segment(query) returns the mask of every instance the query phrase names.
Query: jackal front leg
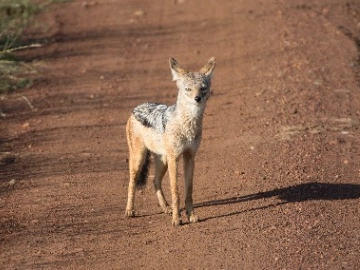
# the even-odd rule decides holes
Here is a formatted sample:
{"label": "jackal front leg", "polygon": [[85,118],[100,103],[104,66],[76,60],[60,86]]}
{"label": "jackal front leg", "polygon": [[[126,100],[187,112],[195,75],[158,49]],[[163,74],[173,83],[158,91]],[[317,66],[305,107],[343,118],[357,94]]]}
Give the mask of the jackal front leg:
{"label": "jackal front leg", "polygon": [[177,226],[181,224],[179,209],[179,195],[177,181],[177,164],[178,159],[174,156],[168,156],[168,164],[170,183],[171,187],[172,203],[172,224],[173,226]]}
{"label": "jackal front leg", "polygon": [[184,153],[183,158],[183,159],[185,182],[185,203],[187,216],[190,223],[198,222],[198,218],[194,211],[193,206],[193,200],[192,196],[193,190],[193,184],[194,166],[195,154],[190,152]]}

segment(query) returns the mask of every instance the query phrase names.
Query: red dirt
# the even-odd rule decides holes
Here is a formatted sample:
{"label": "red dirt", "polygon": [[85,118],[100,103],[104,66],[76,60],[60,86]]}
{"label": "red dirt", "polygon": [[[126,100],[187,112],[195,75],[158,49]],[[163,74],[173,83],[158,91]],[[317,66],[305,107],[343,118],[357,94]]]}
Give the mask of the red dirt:
{"label": "red dirt", "polygon": [[[23,52],[19,56],[37,67],[38,72],[33,88],[0,98],[2,112],[0,142],[0,264],[3,269],[358,269],[360,264],[360,118],[359,70],[360,48],[360,3],[356,1],[326,0],[300,1],[205,1],[122,1],[105,0],[93,2],[76,1],[54,5],[48,13],[41,16],[49,30],[47,46]],[[137,218],[124,219],[128,177],[125,123],[135,105],[149,101],[172,104],[176,97],[176,85],[172,82],[167,60],[171,56],[190,69],[199,69],[212,55],[217,58],[212,97],[208,104],[204,122],[203,139],[196,161],[194,199],[201,222],[172,228],[170,217],[161,213],[151,182],[136,194]],[[163,182],[168,195],[168,177]],[[33,110],[21,95],[25,96],[34,108]]]}

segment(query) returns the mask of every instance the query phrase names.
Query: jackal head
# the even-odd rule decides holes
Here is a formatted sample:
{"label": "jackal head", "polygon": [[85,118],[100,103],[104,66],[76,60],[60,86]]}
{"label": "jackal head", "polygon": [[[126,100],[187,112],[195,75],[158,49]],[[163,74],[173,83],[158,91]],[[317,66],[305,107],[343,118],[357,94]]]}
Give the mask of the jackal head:
{"label": "jackal head", "polygon": [[213,57],[209,59],[208,63],[197,72],[189,72],[179,64],[175,59],[171,58],[169,60],[171,71],[173,76],[173,80],[176,81],[177,86],[179,90],[179,97],[184,98],[190,102],[192,102],[195,104],[204,104],[210,96],[211,90],[210,92],[212,74],[216,64],[215,58]]}

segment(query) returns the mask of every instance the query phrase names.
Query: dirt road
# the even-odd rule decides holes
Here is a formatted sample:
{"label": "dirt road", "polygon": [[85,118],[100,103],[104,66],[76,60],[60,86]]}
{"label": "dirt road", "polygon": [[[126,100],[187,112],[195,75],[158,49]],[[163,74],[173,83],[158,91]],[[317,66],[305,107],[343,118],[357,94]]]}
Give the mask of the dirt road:
{"label": "dirt road", "polygon": [[[53,41],[44,47],[21,53],[21,57],[35,66],[38,72],[32,89],[1,97],[0,104],[3,114],[0,120],[0,261],[1,269],[357,269],[360,265],[360,135],[359,127],[360,103],[359,71],[360,45],[360,3],[356,1],[328,0],[300,1],[192,1],[186,0],[164,1],[126,1],[103,0],[99,1],[74,1],[55,5],[41,20],[49,29],[47,38]],[[170,217],[161,213],[151,182],[136,194],[137,218],[124,219],[128,177],[125,123],[135,105],[149,101],[173,104],[176,98],[176,86],[171,80],[168,58],[175,57],[179,62],[193,70],[200,68],[212,55],[217,59],[212,96],[208,104],[204,122],[203,139],[196,161],[194,199],[201,222],[172,228]],[[169,196],[169,183],[166,175],[165,190]]]}

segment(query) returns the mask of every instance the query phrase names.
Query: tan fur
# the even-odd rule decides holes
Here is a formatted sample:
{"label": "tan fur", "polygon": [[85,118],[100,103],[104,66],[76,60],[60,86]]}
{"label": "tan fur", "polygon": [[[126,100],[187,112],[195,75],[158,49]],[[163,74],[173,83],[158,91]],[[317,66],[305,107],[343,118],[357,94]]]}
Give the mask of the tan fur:
{"label": "tan fur", "polygon": [[[127,140],[129,148],[129,167],[130,179],[128,191],[128,198],[125,215],[127,217],[132,217],[135,215],[134,208],[134,200],[136,179],[143,164],[148,150],[154,155],[155,165],[155,175],[154,184],[157,197],[160,205],[165,213],[172,213],[172,224],[176,226],[181,223],[179,209],[179,198],[177,181],[178,159],[183,156],[185,187],[185,205],[189,222],[197,222],[198,218],[194,211],[192,195],[193,191],[194,158],[201,140],[202,128],[202,119],[207,99],[210,97],[210,89],[212,72],[215,67],[215,59],[211,58],[207,64],[198,72],[189,72],[179,65],[172,57],[169,61],[173,78],[176,82],[179,89],[175,112],[168,120],[164,132],[159,132],[152,128],[146,126],[135,118],[134,114],[128,119],[126,127]],[[172,207],[170,208],[164,196],[161,186],[162,179],[168,168],[169,169],[172,203]],[[204,82],[209,86],[204,92]],[[201,97],[201,102],[195,101],[198,97]]]}

